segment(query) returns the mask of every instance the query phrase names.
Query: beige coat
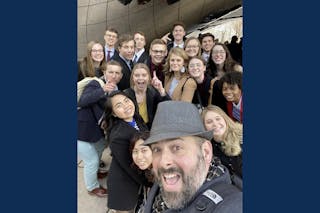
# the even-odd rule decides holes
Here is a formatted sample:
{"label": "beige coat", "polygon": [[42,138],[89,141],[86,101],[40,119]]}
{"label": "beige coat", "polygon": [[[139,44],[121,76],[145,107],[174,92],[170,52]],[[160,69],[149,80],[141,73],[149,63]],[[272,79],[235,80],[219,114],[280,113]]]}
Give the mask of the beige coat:
{"label": "beige coat", "polygon": [[[189,102],[191,103],[196,89],[197,87],[196,81],[188,75],[183,75],[180,79],[177,85],[172,94],[171,99],[177,101],[184,101]],[[173,75],[171,76],[167,76],[166,74],[164,83],[165,85],[165,91],[168,93],[171,83],[174,77]]]}

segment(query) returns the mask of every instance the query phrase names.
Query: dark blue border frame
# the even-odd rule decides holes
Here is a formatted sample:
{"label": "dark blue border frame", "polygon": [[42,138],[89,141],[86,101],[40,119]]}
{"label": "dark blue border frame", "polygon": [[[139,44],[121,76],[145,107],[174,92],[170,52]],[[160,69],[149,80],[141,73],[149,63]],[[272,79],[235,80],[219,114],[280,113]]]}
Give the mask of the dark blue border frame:
{"label": "dark blue border frame", "polygon": [[76,114],[76,77],[77,65],[77,1],[70,1],[58,0],[56,1],[18,1],[6,2],[2,7],[0,18],[2,24],[1,37],[1,44],[2,56],[1,65],[2,81],[0,85],[2,101],[1,108],[1,133],[2,153],[0,157],[1,166],[2,212],[50,212],[54,213],[61,212],[77,212],[77,189]]}
{"label": "dark blue border frame", "polygon": [[319,212],[317,205],[317,193],[319,176],[317,171],[318,165],[318,148],[319,140],[317,136],[319,116],[316,103],[319,96],[319,90],[315,91],[317,87],[319,79],[317,75],[319,57],[318,56],[319,45],[317,41],[319,37],[318,24],[316,19],[319,9],[307,1],[300,2],[288,1],[251,1],[244,1],[244,85],[245,97],[244,103],[245,107],[244,130],[244,212]]}
{"label": "dark blue border frame", "polygon": [[[1,40],[2,53],[1,100],[1,132],[2,152],[1,157],[2,208],[7,212],[76,212],[77,205],[76,164],[76,111],[75,104],[77,47],[77,1],[56,0],[51,2],[37,1],[6,2],[0,15],[2,25]],[[247,0],[243,2],[244,16],[244,89],[245,93],[244,144],[244,212],[317,212],[318,192],[318,127],[319,116],[318,109],[318,66],[319,35],[317,19],[318,7],[308,2],[280,1],[259,1]]]}

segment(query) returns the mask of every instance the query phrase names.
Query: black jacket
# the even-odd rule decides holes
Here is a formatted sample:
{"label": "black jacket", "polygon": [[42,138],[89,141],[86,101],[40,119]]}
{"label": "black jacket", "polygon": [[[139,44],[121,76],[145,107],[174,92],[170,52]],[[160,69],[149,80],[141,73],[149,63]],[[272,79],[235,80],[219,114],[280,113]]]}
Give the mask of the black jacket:
{"label": "black jacket", "polygon": [[153,78],[153,72],[156,71],[156,74],[159,80],[162,82],[162,83],[164,87],[164,82],[165,76],[163,70],[163,62],[162,64],[157,66],[158,65],[153,64],[152,61],[151,57],[149,56],[146,62],[146,65],[149,67],[150,71],[151,78]]}
{"label": "black jacket", "polygon": [[242,178],[242,154],[241,154],[237,156],[228,156],[222,151],[221,147],[221,143],[218,143],[213,140],[210,142],[212,142],[214,153],[213,155],[219,158],[220,159],[222,164],[227,167],[231,174],[235,174]]}
{"label": "black jacket", "polygon": [[114,54],[111,60],[114,60],[119,62],[122,68],[122,71],[123,75],[119,83],[118,84],[118,89],[120,90],[124,90],[130,87],[130,82],[131,70],[128,66],[126,62],[118,55],[120,54]]}
{"label": "black jacket", "polygon": [[142,63],[146,64],[149,56],[149,53],[145,50],[142,54],[138,59],[136,63]]}
{"label": "black jacket", "polygon": [[[132,158],[129,152],[129,143],[132,137],[137,130],[124,121],[119,119],[114,124],[110,132],[109,139],[112,159],[109,171],[107,183],[108,195],[108,208],[125,211],[126,210],[134,209],[135,206],[138,200],[138,196],[139,188],[141,184],[146,184],[147,180],[143,174],[139,174],[136,170],[131,167],[132,162]],[[140,119],[136,119],[137,124],[141,132],[148,129],[147,128]]]}
{"label": "black jacket", "polygon": [[[237,188],[231,184],[230,176],[227,170],[224,174],[218,177],[214,178],[210,181],[204,183],[201,187],[196,193],[193,199],[189,202],[185,208],[179,210],[169,209],[162,213],[223,213],[242,213],[242,192]],[[155,197],[159,192],[159,186],[156,184],[154,184],[149,193],[144,213],[152,213],[152,205]],[[215,196],[215,192],[224,199],[218,202]],[[217,202],[217,204],[214,203]]]}
{"label": "black jacket", "polygon": [[104,137],[103,131],[98,124],[98,122],[102,115],[104,110],[104,104],[106,100],[106,96],[98,81],[94,80],[88,83],[84,89],[77,106],[81,108],[77,111],[78,125],[78,140],[80,140],[93,143]]}
{"label": "black jacket", "polygon": [[[147,105],[147,110],[149,122],[148,121],[147,125],[150,130],[157,108],[158,104],[159,103],[163,101],[171,100],[170,96],[167,94],[165,94],[167,95],[162,97],[158,91],[153,87],[152,86],[148,86],[146,93]],[[131,88],[129,88],[124,91],[124,92],[128,94],[133,100],[136,100],[136,98],[134,90]]]}

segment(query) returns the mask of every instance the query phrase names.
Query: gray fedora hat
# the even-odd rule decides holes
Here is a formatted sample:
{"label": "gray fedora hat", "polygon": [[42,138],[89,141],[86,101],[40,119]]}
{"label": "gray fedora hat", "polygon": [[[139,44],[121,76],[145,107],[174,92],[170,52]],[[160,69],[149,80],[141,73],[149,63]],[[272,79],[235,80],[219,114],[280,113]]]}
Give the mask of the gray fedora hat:
{"label": "gray fedora hat", "polygon": [[158,104],[158,107],[153,121],[152,126],[150,133],[150,137],[144,142],[144,146],[150,144],[160,141],[168,139],[172,139],[185,136],[198,136],[206,139],[211,140],[213,136],[213,132],[205,130],[203,123],[198,110],[193,104],[187,102],[179,101],[165,101]]}

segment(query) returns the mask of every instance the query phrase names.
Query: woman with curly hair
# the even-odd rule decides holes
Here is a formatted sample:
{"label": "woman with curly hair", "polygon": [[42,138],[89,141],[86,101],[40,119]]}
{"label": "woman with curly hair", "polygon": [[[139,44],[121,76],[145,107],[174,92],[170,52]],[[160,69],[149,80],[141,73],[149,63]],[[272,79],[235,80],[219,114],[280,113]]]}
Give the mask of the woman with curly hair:
{"label": "woman with curly hair", "polygon": [[218,106],[227,113],[227,102],[223,95],[222,94],[222,87],[220,82],[220,78],[226,73],[233,71],[235,71],[242,72],[243,70],[242,66],[234,60],[233,59],[226,45],[222,43],[216,43],[212,49],[208,62],[207,71],[209,75],[216,79],[214,86],[213,84],[212,100],[212,104]]}
{"label": "woman with curly hair", "polygon": [[206,130],[213,130],[213,137],[212,141],[214,148],[214,155],[220,158],[222,163],[227,167],[232,175],[236,175],[242,179],[242,150],[243,132],[243,128],[242,124],[233,121],[222,109],[217,106],[213,105],[209,105],[203,110],[202,114],[203,122],[205,126]]}

